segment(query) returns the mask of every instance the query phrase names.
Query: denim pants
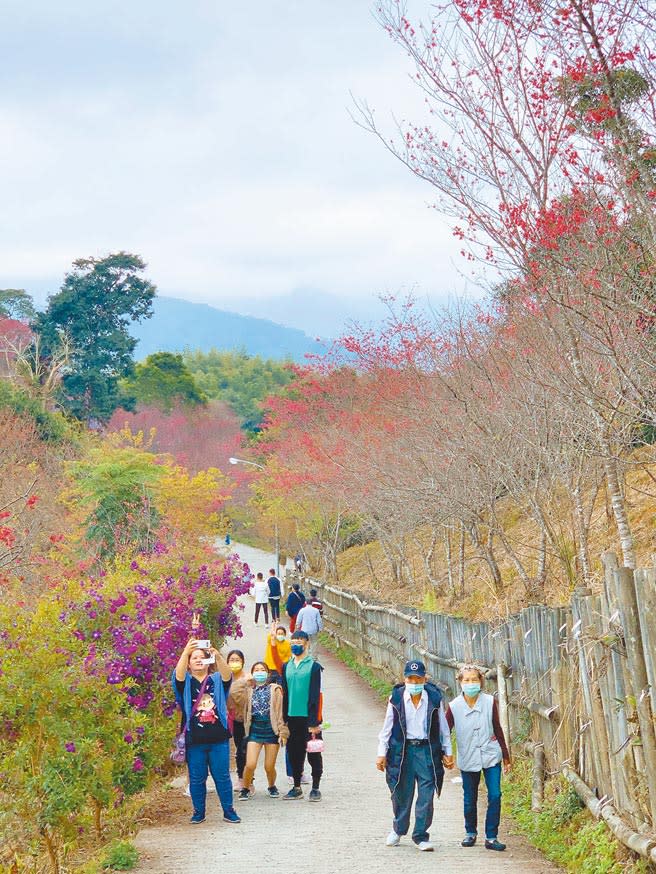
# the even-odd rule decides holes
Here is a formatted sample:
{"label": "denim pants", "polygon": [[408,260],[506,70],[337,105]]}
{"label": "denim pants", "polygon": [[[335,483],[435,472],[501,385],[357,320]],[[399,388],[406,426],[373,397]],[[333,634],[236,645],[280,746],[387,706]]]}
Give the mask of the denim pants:
{"label": "denim pants", "polygon": [[[499,763],[492,767],[482,769],[487,789],[488,801],[485,823],[485,835],[487,841],[497,839],[499,826],[501,809],[501,783],[502,765]],[[465,830],[467,835],[477,836],[477,802],[481,771],[470,772],[460,771],[463,783]]]}
{"label": "denim pants", "polygon": [[233,808],[233,789],[229,771],[229,741],[209,744],[193,744],[187,746],[186,753],[190,785],[190,793],[195,813],[204,815],[206,811],[206,783],[209,771],[214,781],[219,799],[224,812]]}
{"label": "denim pants", "polygon": [[432,823],[433,815],[434,796],[436,789],[430,746],[426,744],[421,746],[406,745],[403,765],[398,783],[392,795],[393,815],[393,830],[397,835],[402,836],[408,833],[415,785],[417,785],[417,798],[415,806],[415,824],[411,839],[417,844],[429,839],[429,829]]}

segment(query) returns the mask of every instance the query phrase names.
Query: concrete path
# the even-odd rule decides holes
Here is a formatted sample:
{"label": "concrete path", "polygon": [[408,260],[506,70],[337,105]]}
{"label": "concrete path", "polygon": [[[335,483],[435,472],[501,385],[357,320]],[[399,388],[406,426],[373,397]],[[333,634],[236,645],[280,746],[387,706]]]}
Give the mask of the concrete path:
{"label": "concrete path", "polygon": [[[487,873],[546,874],[557,870],[504,824],[500,837],[510,845],[504,853],[487,852],[481,844],[469,850],[459,846],[463,833],[461,785],[450,782],[457,772],[447,775],[441,799],[437,800],[431,838],[436,846],[436,853],[420,853],[406,836],[398,848],[387,848],[383,842],[391,827],[391,805],[383,774],[375,769],[376,739],[384,718],[384,706],[365,683],[328,652],[320,651],[319,659],[324,667],[324,721],[330,726],[324,730],[325,748],[321,803],[311,804],[304,800],[288,802],[268,798],[265,793],[266,780],[261,763],[255,778],[256,796],[248,802],[234,802],[243,822],[235,826],[223,822],[217,796],[208,794],[207,820],[199,826],[190,825],[191,804],[186,798],[178,822],[142,830],[135,840],[140,852],[139,872],[154,874],[187,874],[191,871],[228,871],[237,874],[257,874],[269,870],[301,870],[317,874],[388,874],[392,870],[397,874],[440,870],[440,874],[453,874],[463,869],[482,868]],[[253,626],[253,600],[245,598],[244,637],[237,645],[246,652],[247,666],[264,654],[265,629]],[[235,547],[255,571],[269,569],[272,556],[255,549]],[[288,789],[283,756],[278,756],[278,786],[282,793]]]}

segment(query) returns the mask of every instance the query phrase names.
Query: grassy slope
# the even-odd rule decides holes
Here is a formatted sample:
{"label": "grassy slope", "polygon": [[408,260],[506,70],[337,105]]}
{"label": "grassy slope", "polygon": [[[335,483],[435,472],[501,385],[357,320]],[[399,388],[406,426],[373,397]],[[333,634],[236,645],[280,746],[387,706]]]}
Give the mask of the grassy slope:
{"label": "grassy slope", "polygon": [[[418,530],[407,541],[407,551],[414,581],[401,587],[393,583],[388,563],[378,541],[351,548],[340,555],[338,562],[340,583],[348,588],[382,599],[465,616],[474,619],[489,617],[491,604],[499,615],[515,612],[527,603],[524,589],[515,569],[499,541],[495,541],[495,548],[506,591],[501,598],[494,593],[486,565],[475,556],[469,542],[466,548],[466,593],[464,598],[455,600],[449,593],[444,539],[436,544],[432,576],[440,583],[436,588],[429,583],[419,549],[414,541],[418,540],[428,546],[430,533],[427,528]],[[634,469],[627,475],[627,500],[630,519],[634,535],[639,566],[648,566],[656,549],[656,484],[649,475],[656,476],[656,463],[644,469]],[[549,510],[550,521],[558,536],[558,554],[549,555],[547,589],[544,600],[547,604],[561,605],[569,602],[571,590],[576,581],[575,546],[572,537],[572,520],[567,517],[569,502],[556,502]],[[538,529],[534,522],[519,512],[516,505],[502,498],[499,505],[499,514],[508,538],[531,574],[535,572],[539,540]],[[590,553],[597,586],[601,578],[601,553],[608,548],[620,553],[616,530],[603,487],[595,500],[591,526]],[[452,539],[454,573],[457,562],[457,532]]]}

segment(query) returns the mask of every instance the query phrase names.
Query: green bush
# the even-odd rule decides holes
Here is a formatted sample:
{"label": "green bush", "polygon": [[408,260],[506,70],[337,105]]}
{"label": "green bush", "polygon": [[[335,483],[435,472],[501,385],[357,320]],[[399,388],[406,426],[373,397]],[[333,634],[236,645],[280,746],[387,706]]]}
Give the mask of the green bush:
{"label": "green bush", "polygon": [[103,869],[118,870],[131,870],[137,864],[139,856],[137,849],[131,841],[125,840],[121,841],[117,841],[110,845],[105,853],[102,863]]}

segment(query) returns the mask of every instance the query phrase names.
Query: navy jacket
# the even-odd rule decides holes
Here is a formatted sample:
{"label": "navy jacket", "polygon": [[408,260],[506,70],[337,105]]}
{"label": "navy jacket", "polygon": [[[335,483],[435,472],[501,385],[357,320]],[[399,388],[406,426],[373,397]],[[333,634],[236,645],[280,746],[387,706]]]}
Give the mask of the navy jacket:
{"label": "navy jacket", "polygon": [[270,576],[267,581],[269,588],[270,597],[281,597],[281,584],[280,579],[275,576]]}
{"label": "navy jacket", "polygon": [[[406,741],[406,721],[403,697],[405,689],[405,684],[396,684],[389,699],[394,711],[394,718],[392,731],[389,742],[386,765],[386,780],[391,793],[395,791],[400,779],[405,757]],[[442,748],[440,736],[439,706],[442,700],[442,694],[440,690],[435,684],[427,682],[424,687],[428,697],[428,712],[427,716],[428,736],[435,780],[435,789],[439,797],[442,787],[444,775],[444,768],[442,762]]]}
{"label": "navy jacket", "polygon": [[291,617],[295,617],[303,606],[305,606],[306,600],[303,593],[292,590],[287,597],[286,608],[287,615]]}

